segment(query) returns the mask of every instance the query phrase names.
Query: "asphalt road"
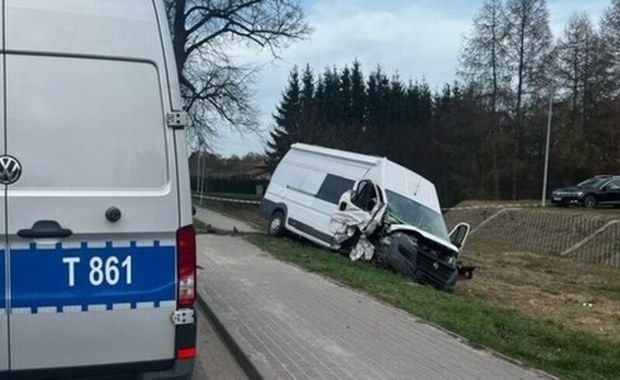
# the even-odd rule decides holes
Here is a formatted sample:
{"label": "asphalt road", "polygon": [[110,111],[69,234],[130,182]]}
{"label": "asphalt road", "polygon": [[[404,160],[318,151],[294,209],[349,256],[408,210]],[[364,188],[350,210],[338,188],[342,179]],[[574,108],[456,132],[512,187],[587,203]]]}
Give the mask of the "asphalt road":
{"label": "asphalt road", "polygon": [[215,331],[212,325],[197,302],[196,307],[198,322],[198,331],[197,340],[198,354],[195,365],[193,380],[212,379],[235,380],[247,379],[247,377],[235,360],[221,339]]}

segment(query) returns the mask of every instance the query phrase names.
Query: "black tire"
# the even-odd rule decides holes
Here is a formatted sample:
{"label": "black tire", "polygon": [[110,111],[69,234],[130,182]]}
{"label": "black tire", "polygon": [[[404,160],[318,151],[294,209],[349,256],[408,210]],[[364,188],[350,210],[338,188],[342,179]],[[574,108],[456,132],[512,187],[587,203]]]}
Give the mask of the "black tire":
{"label": "black tire", "polygon": [[588,208],[592,208],[596,207],[597,203],[596,197],[594,196],[595,195],[589,194],[584,197],[583,202],[584,207]]}
{"label": "black tire", "polygon": [[268,235],[276,237],[283,235],[284,231],[284,222],[285,224],[284,214],[280,211],[275,211],[270,218],[267,230]]}

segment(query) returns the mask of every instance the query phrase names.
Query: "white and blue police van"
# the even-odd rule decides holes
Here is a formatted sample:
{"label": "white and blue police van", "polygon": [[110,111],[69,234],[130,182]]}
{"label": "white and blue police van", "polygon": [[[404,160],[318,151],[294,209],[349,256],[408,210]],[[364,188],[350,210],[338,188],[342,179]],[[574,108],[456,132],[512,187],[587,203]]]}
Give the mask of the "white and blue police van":
{"label": "white and blue police van", "polygon": [[0,379],[96,378],[185,379],[191,377],[195,353],[196,327],[193,308],[196,291],[195,232],[192,223],[188,170],[178,81],[164,6],[160,0],[3,0],[0,22],[1,45],[0,74],[0,235]]}

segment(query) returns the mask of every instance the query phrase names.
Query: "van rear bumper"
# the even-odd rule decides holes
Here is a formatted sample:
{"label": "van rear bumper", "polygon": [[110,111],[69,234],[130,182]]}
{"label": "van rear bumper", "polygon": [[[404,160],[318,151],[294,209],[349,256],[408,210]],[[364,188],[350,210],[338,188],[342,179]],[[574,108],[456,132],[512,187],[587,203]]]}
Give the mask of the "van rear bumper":
{"label": "van rear bumper", "polygon": [[[172,359],[143,362],[71,367],[15,371],[7,372],[0,372],[0,380],[8,379],[15,380],[69,379],[116,380],[183,380],[190,379],[193,373],[195,359],[189,359],[183,360],[170,358]],[[175,326],[175,350],[186,347],[196,347],[197,323],[195,320],[193,323]]]}
{"label": "van rear bumper", "polygon": [[[12,371],[10,374],[10,380],[30,379],[34,380],[43,379],[52,379],[117,380],[183,380],[190,379],[194,368],[194,360],[173,360],[139,363],[129,363],[114,365],[103,365],[88,367],[60,368],[56,369],[44,369],[20,371]],[[8,373],[4,374],[0,373],[0,379],[8,379]]]}
{"label": "van rear bumper", "polygon": [[194,368],[194,362],[196,362],[192,359],[190,360],[175,360],[172,368],[168,370],[161,371],[155,372],[150,372],[144,373],[137,377],[136,380],[188,380],[191,378]]}

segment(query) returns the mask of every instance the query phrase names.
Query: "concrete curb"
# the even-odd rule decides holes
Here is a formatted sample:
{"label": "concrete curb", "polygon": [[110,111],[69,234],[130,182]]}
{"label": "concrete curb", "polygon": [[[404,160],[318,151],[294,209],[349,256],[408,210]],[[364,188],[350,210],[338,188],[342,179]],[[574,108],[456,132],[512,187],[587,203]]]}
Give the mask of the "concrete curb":
{"label": "concrete curb", "polygon": [[217,334],[218,334],[237,362],[249,379],[263,380],[264,378],[251,361],[246,353],[241,348],[226,329],[224,325],[199,293],[197,299],[199,306],[212,324]]}

